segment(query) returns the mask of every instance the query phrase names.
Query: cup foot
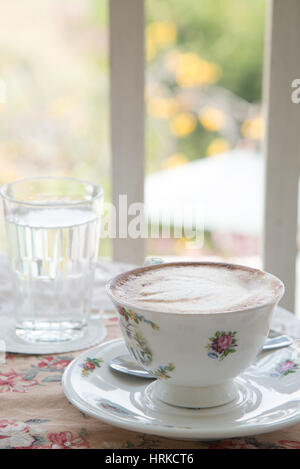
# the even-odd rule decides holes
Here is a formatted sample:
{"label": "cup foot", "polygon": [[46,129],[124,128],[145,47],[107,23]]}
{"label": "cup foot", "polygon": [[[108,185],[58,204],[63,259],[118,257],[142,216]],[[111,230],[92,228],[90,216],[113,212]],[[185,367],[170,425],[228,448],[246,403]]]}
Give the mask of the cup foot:
{"label": "cup foot", "polygon": [[233,380],[231,380],[221,384],[210,386],[196,387],[167,384],[161,380],[157,380],[154,384],[154,396],[165,403],[175,406],[190,408],[205,408],[214,407],[226,404],[232,401],[236,398],[238,393],[236,385]]}

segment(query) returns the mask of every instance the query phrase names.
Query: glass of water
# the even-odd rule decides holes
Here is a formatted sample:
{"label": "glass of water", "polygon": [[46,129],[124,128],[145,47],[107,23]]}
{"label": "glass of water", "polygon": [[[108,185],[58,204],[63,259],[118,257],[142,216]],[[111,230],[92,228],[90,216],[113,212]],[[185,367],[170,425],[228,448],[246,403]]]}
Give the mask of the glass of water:
{"label": "glass of water", "polygon": [[31,342],[68,341],[82,337],[86,331],[91,308],[91,299],[94,274],[94,264],[98,254],[104,190],[99,186],[90,182],[69,178],[42,177],[22,180],[2,186],[1,190],[6,224],[7,246],[12,269],[14,305],[16,318],[16,334],[25,340]]}

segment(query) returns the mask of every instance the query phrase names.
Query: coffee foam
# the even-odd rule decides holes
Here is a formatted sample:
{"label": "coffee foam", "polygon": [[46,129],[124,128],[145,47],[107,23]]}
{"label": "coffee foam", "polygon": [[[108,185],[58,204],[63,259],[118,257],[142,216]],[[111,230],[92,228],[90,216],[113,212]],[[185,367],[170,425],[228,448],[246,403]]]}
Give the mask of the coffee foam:
{"label": "coffee foam", "polygon": [[282,288],[280,282],[270,275],[258,270],[223,264],[197,264],[173,265],[164,264],[153,268],[145,269],[120,277],[115,283],[112,289],[113,295],[122,302],[146,309],[163,312],[192,314],[207,313],[220,313],[247,309],[271,302]]}

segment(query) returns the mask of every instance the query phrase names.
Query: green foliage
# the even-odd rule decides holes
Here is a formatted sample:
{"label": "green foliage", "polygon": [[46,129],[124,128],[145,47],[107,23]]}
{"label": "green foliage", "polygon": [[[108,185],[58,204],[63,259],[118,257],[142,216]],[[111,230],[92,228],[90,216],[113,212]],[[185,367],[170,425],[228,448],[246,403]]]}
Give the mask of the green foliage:
{"label": "green foliage", "polygon": [[261,97],[262,67],[263,57],[265,9],[265,0],[157,0],[147,0],[147,18],[149,22],[166,20],[174,22],[178,29],[178,37],[177,42],[179,47],[182,51],[195,52],[207,60],[212,61],[220,65],[223,71],[222,77],[219,84],[250,102],[258,101]]}

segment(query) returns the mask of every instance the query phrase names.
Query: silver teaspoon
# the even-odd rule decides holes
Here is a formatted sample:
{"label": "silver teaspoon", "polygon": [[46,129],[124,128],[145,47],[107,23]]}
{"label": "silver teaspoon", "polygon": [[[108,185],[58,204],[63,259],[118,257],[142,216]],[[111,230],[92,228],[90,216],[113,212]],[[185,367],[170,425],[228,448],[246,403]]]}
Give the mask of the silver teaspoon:
{"label": "silver teaspoon", "polygon": [[138,363],[133,361],[133,360],[129,354],[123,354],[125,355],[120,355],[110,360],[110,368],[116,371],[124,374],[128,374],[136,377],[148,379],[155,379],[155,376],[152,375],[147,371],[141,367]]}
{"label": "silver teaspoon", "polygon": [[[141,378],[148,379],[156,379],[156,377],[152,375],[141,367],[138,363],[134,361],[129,354],[124,354],[111,359],[110,364],[110,368],[116,371],[121,373],[130,375]],[[271,330],[269,335],[261,351],[265,351],[285,347],[290,345],[293,343],[293,339],[287,335],[282,335]]]}

